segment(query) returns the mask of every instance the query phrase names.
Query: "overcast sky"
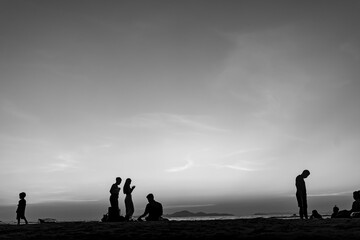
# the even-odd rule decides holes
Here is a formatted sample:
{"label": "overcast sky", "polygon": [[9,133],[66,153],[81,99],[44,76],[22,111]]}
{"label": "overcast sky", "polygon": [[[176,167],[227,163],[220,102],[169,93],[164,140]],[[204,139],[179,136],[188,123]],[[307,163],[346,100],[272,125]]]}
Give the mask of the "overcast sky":
{"label": "overcast sky", "polygon": [[[160,202],[177,204],[190,203],[207,206],[222,200],[240,200],[279,196],[290,197],[296,210],[294,178],[306,168],[312,173],[306,181],[309,196],[346,195],[352,201],[352,191],[359,189],[360,149],[360,1],[171,1],[102,1],[2,0],[0,7],[0,204],[17,204],[19,192],[26,191],[29,204],[55,201],[72,202],[103,202],[107,205],[110,187],[116,177],[131,178],[136,188],[133,194],[135,205],[145,200],[146,193],[153,192]],[[142,211],[143,205],[138,204],[137,210]]]}

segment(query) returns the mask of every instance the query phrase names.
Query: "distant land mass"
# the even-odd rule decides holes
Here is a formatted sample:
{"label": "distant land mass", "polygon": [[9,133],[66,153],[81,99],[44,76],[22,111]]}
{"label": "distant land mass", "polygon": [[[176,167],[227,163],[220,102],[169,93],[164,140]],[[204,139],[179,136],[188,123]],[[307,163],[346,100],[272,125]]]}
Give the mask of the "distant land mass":
{"label": "distant land mass", "polygon": [[199,212],[195,213],[185,210],[183,211],[181,211],[170,214],[164,215],[166,217],[201,217],[218,216],[234,216],[233,214],[221,213],[209,213]]}

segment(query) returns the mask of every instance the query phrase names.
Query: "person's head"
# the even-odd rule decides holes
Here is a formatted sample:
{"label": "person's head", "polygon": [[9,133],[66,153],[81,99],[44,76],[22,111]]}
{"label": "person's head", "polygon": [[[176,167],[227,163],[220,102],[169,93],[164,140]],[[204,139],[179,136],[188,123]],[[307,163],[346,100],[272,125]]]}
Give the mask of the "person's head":
{"label": "person's head", "polygon": [[335,213],[339,212],[339,208],[335,205],[333,208],[333,212]]}
{"label": "person's head", "polygon": [[149,202],[154,201],[154,195],[151,193],[147,195],[146,198],[147,198]]}
{"label": "person's head", "polygon": [[116,179],[116,183],[118,186],[121,182],[123,180],[119,177],[117,177]]}
{"label": "person's head", "polygon": [[314,215],[318,215],[318,214],[317,210],[312,210],[312,214]]}
{"label": "person's head", "polygon": [[24,199],[26,197],[26,193],[25,192],[21,192],[19,195],[20,200],[21,199]]}
{"label": "person's head", "polygon": [[306,169],[302,172],[301,176],[302,175],[305,179],[306,178],[310,175],[310,171]]}
{"label": "person's head", "polygon": [[123,189],[123,193],[126,194],[127,194],[130,189],[131,179],[129,178],[127,178],[124,185]]}
{"label": "person's head", "polygon": [[130,185],[132,180],[129,178],[127,178],[124,185]]}
{"label": "person's head", "polygon": [[354,190],[353,195],[354,200],[360,200],[360,191],[355,191]]}

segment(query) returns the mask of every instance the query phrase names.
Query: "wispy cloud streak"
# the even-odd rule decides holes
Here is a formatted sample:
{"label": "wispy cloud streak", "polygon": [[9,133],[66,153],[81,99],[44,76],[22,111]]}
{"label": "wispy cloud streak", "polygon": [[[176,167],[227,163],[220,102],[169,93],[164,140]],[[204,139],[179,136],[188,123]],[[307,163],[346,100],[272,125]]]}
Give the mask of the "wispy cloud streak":
{"label": "wispy cloud streak", "polygon": [[227,168],[240,171],[244,171],[248,172],[257,171],[261,170],[260,166],[263,165],[258,158],[255,157],[254,154],[258,154],[268,149],[262,148],[251,148],[249,149],[243,149],[231,152],[218,157],[217,158],[219,163],[212,164],[212,166],[220,168]]}
{"label": "wispy cloud streak", "polygon": [[309,197],[322,197],[333,196],[337,196],[352,195],[352,192],[348,191],[343,191],[345,192],[340,192],[328,193],[312,194],[308,194]]}
{"label": "wispy cloud streak", "polygon": [[65,153],[67,154],[59,154],[59,155],[55,157],[56,161],[56,162],[51,163],[41,169],[46,172],[54,172],[65,171],[71,169],[76,169],[78,168],[77,165],[79,162],[77,159],[78,156],[77,156],[73,154]]}
{"label": "wispy cloud streak", "polygon": [[176,114],[160,113],[149,113],[147,114],[140,114],[124,120],[117,122],[116,125],[123,127],[133,127],[140,128],[157,129],[161,128],[168,129],[178,129],[182,130],[187,129],[197,131],[222,132],[226,132],[229,130],[218,127],[216,127],[199,120],[197,119],[203,118],[207,118],[203,116],[189,116]]}
{"label": "wispy cloud streak", "polygon": [[172,168],[166,170],[164,171],[171,172],[178,172],[183,171],[188,169],[194,165],[193,161],[189,160],[187,160],[187,162],[184,166]]}
{"label": "wispy cloud streak", "polygon": [[39,121],[39,117],[38,117],[33,114],[29,113],[10,101],[5,99],[1,99],[0,110],[5,114],[7,114],[12,117],[26,122],[33,123],[38,123]]}

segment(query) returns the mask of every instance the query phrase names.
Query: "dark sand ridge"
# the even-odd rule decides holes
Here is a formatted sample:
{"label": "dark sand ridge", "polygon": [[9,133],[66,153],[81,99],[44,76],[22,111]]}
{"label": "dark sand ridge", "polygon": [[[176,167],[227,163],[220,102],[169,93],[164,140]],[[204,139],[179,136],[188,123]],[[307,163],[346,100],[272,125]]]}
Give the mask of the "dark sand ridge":
{"label": "dark sand ridge", "polygon": [[295,219],[291,220],[275,219],[256,218],[254,219],[222,220],[194,221],[145,222],[124,222],[112,223],[90,222],[74,222],[20,225],[22,226],[10,225],[0,225],[0,239],[15,239],[19,240],[28,239],[71,239],[75,240],[90,239],[184,239],[280,239],[360,239],[360,219],[340,219],[306,220]]}

